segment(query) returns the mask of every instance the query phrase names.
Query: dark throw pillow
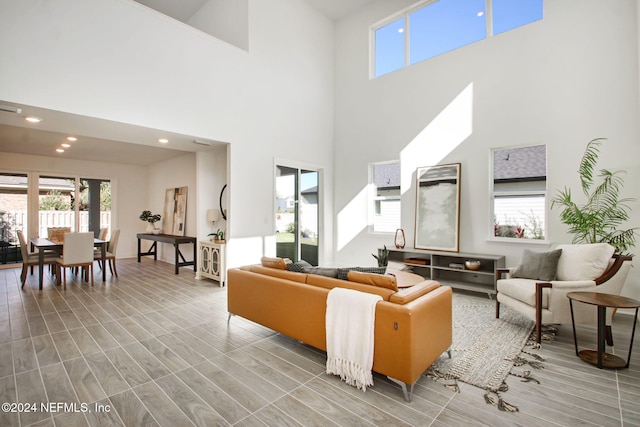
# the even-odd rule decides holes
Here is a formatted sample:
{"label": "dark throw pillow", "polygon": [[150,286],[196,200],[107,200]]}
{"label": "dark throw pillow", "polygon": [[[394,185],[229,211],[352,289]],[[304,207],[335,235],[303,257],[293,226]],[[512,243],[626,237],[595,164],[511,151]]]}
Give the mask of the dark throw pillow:
{"label": "dark throw pillow", "polygon": [[347,276],[349,271],[356,271],[366,273],[372,273],[385,275],[386,271],[386,267],[348,267],[346,268],[338,268],[338,279],[348,280]]}
{"label": "dark throw pillow", "polygon": [[302,270],[303,273],[318,275],[333,278],[338,278],[338,268],[320,267],[303,267]]}
{"label": "dark throw pillow", "polygon": [[300,260],[300,261],[293,262],[286,264],[286,266],[287,270],[295,272],[303,272],[303,268],[313,267],[312,266],[311,264],[304,260]]}
{"label": "dark throw pillow", "polygon": [[522,255],[522,259],[520,265],[511,273],[511,277],[516,278],[524,278],[536,280],[552,281],[556,279],[556,273],[559,259],[563,249],[558,249],[547,252],[535,252],[528,249],[525,249]]}

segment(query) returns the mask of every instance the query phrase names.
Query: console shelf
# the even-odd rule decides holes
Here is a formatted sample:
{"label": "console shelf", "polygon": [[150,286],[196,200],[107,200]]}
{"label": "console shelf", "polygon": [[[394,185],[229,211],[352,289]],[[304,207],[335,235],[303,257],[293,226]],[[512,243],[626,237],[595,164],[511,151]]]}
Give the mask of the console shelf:
{"label": "console shelf", "polygon": [[[411,249],[389,249],[389,262],[402,263],[414,272],[428,279],[437,280],[441,284],[468,291],[487,293],[490,297],[496,294],[497,269],[505,267],[505,257],[500,255],[442,252]],[[465,269],[465,261],[480,261],[480,268],[476,270]]]}

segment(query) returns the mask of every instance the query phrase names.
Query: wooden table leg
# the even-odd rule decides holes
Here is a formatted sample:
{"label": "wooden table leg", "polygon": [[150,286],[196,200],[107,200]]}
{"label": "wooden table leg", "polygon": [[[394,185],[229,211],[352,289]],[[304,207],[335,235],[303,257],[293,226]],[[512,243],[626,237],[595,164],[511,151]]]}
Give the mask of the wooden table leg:
{"label": "wooden table leg", "polygon": [[102,271],[102,278],[103,282],[106,281],[106,256],[107,246],[107,242],[105,242],[100,246],[102,247],[101,260],[103,268]]}
{"label": "wooden table leg", "polygon": [[43,279],[44,259],[44,250],[42,249],[38,249],[38,253],[39,271],[39,290],[43,290]]}
{"label": "wooden table leg", "polygon": [[194,271],[196,272],[198,271],[197,264],[197,242],[193,242],[193,253]]}
{"label": "wooden table leg", "polygon": [[597,353],[597,365],[600,370],[603,366],[603,355],[605,351],[606,320],[606,306],[597,306],[597,338],[598,342]]}
{"label": "wooden table leg", "polygon": [[175,256],[175,273],[176,275],[179,274],[179,265],[178,267],[179,261],[179,247],[178,243],[176,243],[174,244]]}

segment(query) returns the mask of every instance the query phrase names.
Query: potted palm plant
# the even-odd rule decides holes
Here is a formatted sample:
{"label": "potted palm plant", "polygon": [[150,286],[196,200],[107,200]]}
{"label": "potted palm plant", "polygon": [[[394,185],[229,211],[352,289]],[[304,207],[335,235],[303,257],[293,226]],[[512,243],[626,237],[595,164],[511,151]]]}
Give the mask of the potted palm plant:
{"label": "potted palm plant", "polygon": [[637,227],[631,228],[626,228],[625,224],[629,221],[631,209],[628,203],[636,201],[632,198],[621,198],[620,193],[624,183],[623,177],[624,171],[610,171],[606,169],[601,169],[597,177],[600,182],[595,182],[595,170],[601,145],[607,139],[603,138],[596,138],[589,142],[583,155],[578,171],[583,192],[586,197],[586,202],[582,204],[576,203],[569,188],[559,190],[551,205],[552,210],[556,205],[562,208],[560,215],[561,221],[569,226],[569,231],[574,235],[573,243],[608,243],[615,247],[616,253],[623,254],[635,246]]}

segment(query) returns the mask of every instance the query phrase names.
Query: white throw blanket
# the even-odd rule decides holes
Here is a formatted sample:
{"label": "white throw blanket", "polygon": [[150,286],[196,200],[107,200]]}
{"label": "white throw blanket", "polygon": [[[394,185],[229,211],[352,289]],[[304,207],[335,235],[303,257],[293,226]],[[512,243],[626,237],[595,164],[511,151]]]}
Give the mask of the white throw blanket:
{"label": "white throw blanket", "polygon": [[374,353],[374,327],[376,302],[383,300],[381,296],[343,288],[333,288],[329,293],[327,299],[326,319],[327,373],[338,375],[349,385],[353,385],[365,392],[367,386],[373,386],[372,368]]}

